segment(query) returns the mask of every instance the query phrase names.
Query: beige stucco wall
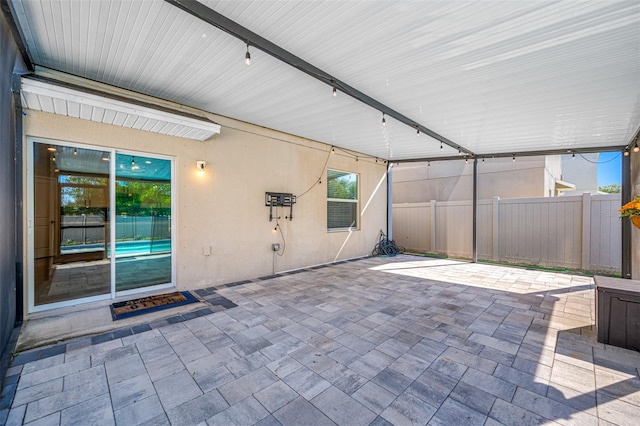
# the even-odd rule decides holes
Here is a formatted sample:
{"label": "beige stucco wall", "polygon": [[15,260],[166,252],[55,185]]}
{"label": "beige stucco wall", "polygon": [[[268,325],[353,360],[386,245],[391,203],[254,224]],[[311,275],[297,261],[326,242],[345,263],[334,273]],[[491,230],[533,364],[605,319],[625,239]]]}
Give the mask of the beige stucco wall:
{"label": "beige stucco wall", "polygon": [[[28,136],[171,156],[175,157],[176,170],[177,228],[177,246],[174,251],[177,261],[177,288],[189,289],[269,275],[273,272],[272,243],[282,243],[279,233],[272,232],[276,222],[269,222],[269,208],[264,204],[265,191],[300,193],[306,190],[323,174],[322,183],[300,198],[294,208],[294,221],[279,220],[286,240],[286,249],[283,256],[277,258],[277,270],[282,271],[366,255],[373,249],[380,229],[386,229],[386,165],[360,155],[359,161],[345,153],[330,154],[327,167],[360,174],[360,230],[352,232],[328,232],[326,214],[326,171],[323,166],[330,150],[329,146],[223,117],[210,115],[211,119],[222,126],[221,133],[203,142],[162,135],[36,111],[28,110],[24,118],[25,150]],[[196,160],[207,161],[206,173],[202,176],[196,169]],[[212,256],[202,255],[205,246],[212,246]]]}
{"label": "beige stucco wall", "polygon": [[[408,203],[436,201],[459,201],[472,199],[473,169],[472,160],[465,164],[464,160],[454,161],[431,162],[429,167],[426,163],[404,163],[393,167],[393,203]],[[490,199],[496,196],[503,198],[542,197],[550,195],[548,188],[554,186],[553,173],[560,174],[554,167],[556,163],[547,164],[544,156],[520,157],[515,162],[510,158],[499,158],[487,159],[478,163],[478,199]]]}

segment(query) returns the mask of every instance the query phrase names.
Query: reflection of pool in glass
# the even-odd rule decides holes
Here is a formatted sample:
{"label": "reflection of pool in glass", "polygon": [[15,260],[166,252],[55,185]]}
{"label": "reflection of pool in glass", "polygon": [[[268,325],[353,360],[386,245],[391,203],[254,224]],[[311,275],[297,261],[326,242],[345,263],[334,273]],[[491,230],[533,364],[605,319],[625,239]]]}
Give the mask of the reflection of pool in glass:
{"label": "reflection of pool in glass", "polygon": [[[164,239],[162,240],[144,240],[132,241],[116,242],[116,256],[125,256],[169,252],[171,251],[171,239]],[[61,254],[72,254],[94,252],[104,250],[104,244],[84,244],[82,245],[64,246],[60,248]],[[107,246],[107,258],[110,254],[110,248]]]}
{"label": "reflection of pool in glass", "polygon": [[116,242],[116,255],[128,255],[166,252],[171,251],[171,240],[167,239],[165,240],[144,240],[124,242]]}

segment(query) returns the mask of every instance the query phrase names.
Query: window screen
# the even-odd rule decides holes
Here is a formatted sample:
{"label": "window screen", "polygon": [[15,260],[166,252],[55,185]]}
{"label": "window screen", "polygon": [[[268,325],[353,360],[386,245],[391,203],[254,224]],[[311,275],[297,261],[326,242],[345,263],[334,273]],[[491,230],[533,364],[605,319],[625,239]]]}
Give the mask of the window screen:
{"label": "window screen", "polygon": [[358,175],[354,173],[344,172],[332,170],[327,170],[327,214],[328,222],[327,226],[329,230],[334,229],[343,229],[356,228],[358,225],[357,221],[358,215]]}

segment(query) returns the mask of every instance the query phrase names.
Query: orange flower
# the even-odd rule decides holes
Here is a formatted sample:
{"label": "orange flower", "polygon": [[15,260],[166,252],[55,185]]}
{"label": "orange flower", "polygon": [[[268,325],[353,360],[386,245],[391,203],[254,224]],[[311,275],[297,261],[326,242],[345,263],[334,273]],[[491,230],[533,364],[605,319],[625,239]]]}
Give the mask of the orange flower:
{"label": "orange flower", "polygon": [[634,199],[622,206],[618,211],[621,215],[621,217],[640,216],[640,196],[636,196]]}

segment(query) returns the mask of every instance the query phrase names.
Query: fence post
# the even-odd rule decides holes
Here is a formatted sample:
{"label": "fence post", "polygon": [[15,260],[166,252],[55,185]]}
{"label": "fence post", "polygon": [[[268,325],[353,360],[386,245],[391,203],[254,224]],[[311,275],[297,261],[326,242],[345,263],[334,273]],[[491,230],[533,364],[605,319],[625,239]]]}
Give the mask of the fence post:
{"label": "fence post", "polygon": [[494,196],[493,199],[492,215],[493,221],[493,248],[492,259],[496,261],[499,260],[499,202],[500,198],[498,196]]}
{"label": "fence post", "polygon": [[591,234],[590,230],[591,220],[591,193],[583,193],[582,200],[582,252],[581,269],[586,270],[590,270],[590,262]]}
{"label": "fence post", "polygon": [[436,228],[437,230],[436,221],[436,200],[432,200],[430,201],[431,223],[431,251],[432,253],[436,253]]}

